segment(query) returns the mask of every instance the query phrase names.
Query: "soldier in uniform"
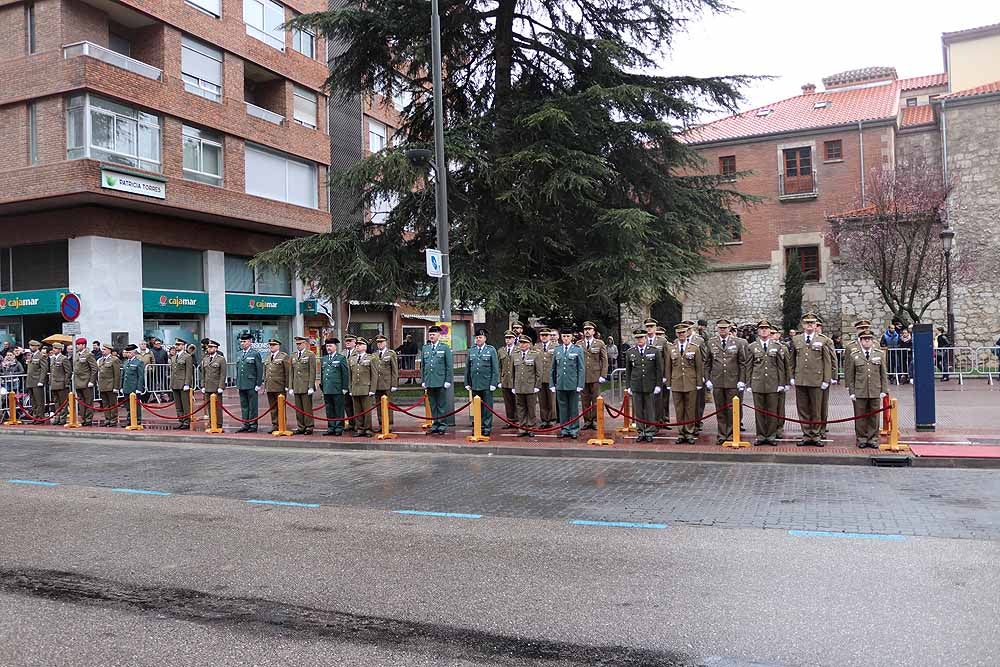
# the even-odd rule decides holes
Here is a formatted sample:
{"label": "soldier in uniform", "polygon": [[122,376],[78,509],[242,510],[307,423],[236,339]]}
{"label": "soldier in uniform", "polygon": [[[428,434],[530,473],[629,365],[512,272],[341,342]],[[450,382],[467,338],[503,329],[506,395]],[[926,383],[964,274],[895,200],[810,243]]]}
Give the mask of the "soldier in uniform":
{"label": "soldier in uniform", "polygon": [[[742,402],[747,380],[750,360],[746,341],[731,333],[732,323],[729,319],[719,319],[716,324],[717,332],[705,345],[707,352],[705,356],[706,376],[706,389],[712,392],[714,402],[717,410],[731,403],[734,397],[739,397],[741,404],[740,418],[742,419]],[[732,408],[719,411],[717,416],[718,428],[717,445],[731,439],[733,435],[733,421]]]}
{"label": "soldier in uniform", "polygon": [[[479,396],[483,404],[492,408],[493,404],[493,392],[499,383],[499,362],[496,350],[493,346],[486,343],[487,335],[487,329],[481,329],[476,332],[474,340],[474,346],[468,350],[466,366],[465,385],[466,390],[471,392],[473,397]],[[483,407],[481,418],[483,435],[490,435],[493,423],[493,413]]]}
{"label": "soldier in uniform", "polygon": [[[498,350],[498,358],[500,366],[500,385],[504,402],[506,418],[511,422],[516,422],[516,400],[513,389],[513,359],[516,349],[516,341],[517,337],[512,329],[504,332],[504,346]],[[517,428],[506,423],[502,429],[511,429]]]}
{"label": "soldier in uniform", "polygon": [[63,353],[64,347],[63,343],[56,342],[52,344],[53,352],[49,359],[50,386],[52,397],[56,412],[52,424],[61,425],[66,423],[68,407],[66,403],[71,385],[71,379],[73,367],[71,359]]}
{"label": "soldier in uniform", "polygon": [[519,350],[515,352],[513,360],[513,386],[516,398],[517,421],[522,430],[518,435],[526,437],[535,437],[529,429],[536,428],[538,423],[536,394],[540,391],[541,379],[540,372],[539,353],[532,349],[531,339],[525,335],[521,335],[519,339]]}
{"label": "soldier in uniform", "polygon": [[255,420],[258,415],[258,396],[263,380],[263,363],[258,352],[252,349],[253,337],[250,333],[242,333],[239,338],[241,348],[236,360],[236,382],[239,394],[242,419],[251,423],[244,423],[237,432],[258,432],[258,424]]}
{"label": "soldier in uniform", "polygon": [[[356,346],[357,338],[355,335],[349,334],[344,337],[344,350],[343,354],[350,365],[352,357],[357,354]],[[352,416],[360,412],[353,403],[353,397],[349,392],[345,397],[345,410],[346,416]],[[354,420],[348,419],[344,425],[345,430],[350,431],[354,429]]]}
{"label": "soldier in uniform", "polygon": [[[859,337],[859,346],[851,350],[850,376],[845,376],[845,383],[854,406],[855,417],[871,413],[879,409],[883,400],[888,394],[888,378],[883,351],[874,346],[874,335],[869,331],[863,331]],[[855,425],[858,448],[871,448],[878,449],[879,421],[879,413],[855,421]]]}
{"label": "soldier in uniform", "polygon": [[41,343],[36,340],[29,341],[30,352],[26,357],[26,384],[31,396],[31,416],[38,420],[44,418],[46,410],[45,387],[49,370],[49,361],[47,355],[41,351]]}
{"label": "soldier in uniform", "polygon": [[104,411],[100,426],[113,427],[118,425],[118,408],[110,409],[118,404],[118,396],[122,386],[122,363],[112,352],[112,347],[109,343],[101,346],[104,353],[101,358],[97,360],[97,386]]}
{"label": "soldier in uniform", "polygon": [[[376,350],[373,355],[377,376],[375,395],[375,404],[380,406],[381,396],[386,395],[391,397],[391,393],[397,391],[399,382],[399,363],[395,352],[387,346],[387,340],[384,335],[380,334],[375,337]],[[381,409],[377,410],[380,430],[383,427]],[[393,415],[391,410],[389,416],[390,426],[393,422]]]}
{"label": "soldier in uniform", "polygon": [[[665,331],[654,318],[648,318],[643,321],[646,337],[646,345],[655,349],[661,354],[661,368],[665,368],[666,357],[665,353],[668,343],[666,337],[661,332]],[[654,409],[656,413],[654,422],[666,423],[669,419],[669,397],[666,388],[668,384],[665,376],[661,380],[661,391],[653,396]],[[651,427],[655,436],[660,427]]]}
{"label": "soldier in uniform", "polygon": [[515,347],[517,347],[517,344],[520,338],[523,334],[524,326],[520,321],[515,320],[511,325],[511,329],[513,334],[515,338]]}
{"label": "soldier in uniform", "polygon": [[[624,385],[627,393],[631,396],[634,415],[643,421],[652,422],[657,421],[655,397],[662,395],[662,384],[664,373],[662,351],[651,345],[644,329],[635,329],[633,333],[635,345],[626,352],[626,361]],[[655,426],[636,422],[638,434],[637,442],[652,442],[656,430]]]}
{"label": "soldier in uniform", "polygon": [[[796,335],[792,340],[791,354],[792,370],[791,384],[796,387],[796,402],[800,420],[819,422],[821,418],[822,391],[829,387],[832,376],[832,367],[827,346],[824,340],[815,330],[816,316],[812,313],[807,313],[803,318],[803,333]],[[802,424],[803,436],[799,446],[813,445],[822,447],[820,424]]]}
{"label": "soldier in uniform", "polygon": [[595,430],[596,412],[596,399],[600,394],[602,383],[606,380],[605,375],[608,364],[607,350],[604,342],[594,337],[596,325],[589,320],[583,323],[583,338],[579,346],[584,350],[585,370],[585,382],[582,394],[582,404],[581,409],[585,410],[591,406],[595,407],[584,419],[583,429]]}
{"label": "soldier in uniform", "polygon": [[[704,377],[699,380],[703,386],[696,393],[695,414],[699,421],[694,426],[694,434],[699,435],[703,428],[702,416],[703,416],[706,403],[706,396],[707,390],[704,384]],[[702,335],[705,327],[697,326],[693,320],[685,320],[681,323],[688,326],[688,341],[702,347],[702,351],[703,359],[706,352],[706,338]]]}
{"label": "soldier in uniform", "polygon": [[[359,337],[356,341],[355,349],[349,360],[350,376],[350,393],[353,398],[353,405],[357,415],[371,409],[377,380],[377,373],[371,355],[367,354],[367,343],[366,339]],[[370,437],[372,433],[372,418],[370,412],[355,419],[355,437]]]}
{"label": "soldier in uniform", "polygon": [[[136,393],[136,425],[141,424],[142,416],[140,401],[142,396],[145,392],[145,363],[137,355],[138,345],[130,344],[125,347],[124,353],[126,358],[121,367],[121,389],[127,399],[131,393]],[[131,413],[131,401],[126,401],[125,406],[126,411],[125,420],[122,424],[123,427],[130,425]]]}
{"label": "soldier in uniform", "polygon": [[[827,353],[830,358],[832,366],[831,386],[838,384],[839,370],[839,366],[837,358],[836,348],[832,338],[823,334],[823,323],[821,318],[817,314],[816,330],[818,335],[822,337],[827,349]],[[821,418],[824,423],[820,428],[821,434],[821,438],[826,438],[828,431],[829,405],[831,388],[822,391],[821,408]]]}
{"label": "soldier in uniform", "polygon": [[285,393],[291,385],[291,364],[287,354],[280,350],[281,341],[275,338],[268,340],[269,353],[264,360],[264,390],[267,396],[272,426],[272,432],[276,432],[280,427],[278,421],[278,396]]}
{"label": "soldier in uniform", "polygon": [[[582,393],[585,381],[585,369],[582,349],[573,342],[573,329],[565,327],[560,329],[560,345],[555,348],[551,373],[550,392],[556,394],[557,406],[557,418],[560,423],[566,422],[579,413],[579,395]],[[577,439],[580,429],[580,423],[578,419],[563,426],[558,437]]]}
{"label": "soldier in uniform", "polygon": [[428,433],[433,434],[445,434],[447,430],[447,423],[443,417],[450,410],[446,398],[447,391],[451,386],[454,375],[452,351],[448,345],[438,340],[441,333],[441,327],[436,325],[428,328],[428,341],[423,347],[421,353],[421,386],[426,389],[432,413],[433,423]]}
{"label": "soldier in uniform", "polygon": [[338,352],[339,339],[332,337],[326,339],[324,346],[326,354],[321,358],[321,386],[325,404],[325,415],[327,419],[327,429],[322,435],[327,436],[331,435],[340,436],[344,433],[345,397],[349,392],[351,378],[347,358]]}
{"label": "soldier in uniform", "polygon": [[191,412],[192,408],[190,390],[194,383],[194,376],[195,364],[193,354],[188,352],[188,342],[181,338],[176,338],[174,343],[175,353],[169,362],[170,370],[170,385],[175,406],[175,411],[179,422],[173,429],[178,430],[190,428]]}
{"label": "soldier in uniform", "polygon": [[[668,389],[672,392],[676,418],[680,422],[693,422],[697,417],[696,411],[698,390],[703,388],[704,368],[704,355],[702,347],[689,337],[692,327],[683,322],[675,326],[676,340],[668,350],[665,374],[668,380]],[[691,423],[680,427],[679,437],[676,442],[680,444],[696,442],[695,424]]]}
{"label": "soldier in uniform", "polygon": [[[92,404],[94,400],[94,389],[97,378],[98,367],[95,357],[87,348],[87,338],[76,338],[75,344],[76,350],[73,368],[73,385],[76,395],[86,403]],[[80,404],[80,417],[82,426],[91,426],[93,422],[93,410],[85,405]]]}
{"label": "soldier in uniform", "polygon": [[[868,320],[862,319],[854,322],[855,338],[844,341],[844,374],[846,378],[851,371],[850,367],[853,357],[853,351],[860,348],[859,336],[862,333],[871,329],[871,322]],[[873,341],[874,347],[879,350],[878,341]]]}
{"label": "soldier in uniform", "polygon": [[313,352],[307,348],[308,339],[297,335],[294,339],[296,350],[291,361],[292,369],[292,377],[291,390],[293,394],[296,411],[297,428],[292,435],[312,435],[314,428],[313,405],[313,395],[315,391],[317,372],[317,361]]}
{"label": "soldier in uniform", "polygon": [[[227,365],[223,354],[217,349],[221,346],[216,340],[208,340],[205,344],[205,354],[201,362],[201,370],[202,390],[207,400],[212,393],[217,394],[221,403],[223,397],[227,373]],[[222,428],[223,416],[220,409],[218,416],[219,427]]]}
{"label": "soldier in uniform", "polygon": [[[784,396],[788,379],[785,347],[778,341],[771,338],[772,334],[770,324],[765,318],[757,323],[758,339],[749,345],[748,352],[750,368],[748,373],[755,407],[779,415],[779,402]],[[756,437],[754,445],[777,445],[779,418],[756,412]]]}
{"label": "soldier in uniform", "polygon": [[540,426],[544,429],[556,424],[556,408],[554,396],[549,392],[553,354],[556,342],[550,338],[555,334],[551,329],[543,328],[539,333],[539,341],[535,347],[539,354],[538,362],[540,366],[540,374],[542,382],[538,396]]}
{"label": "soldier in uniform", "polygon": [[792,370],[790,348],[782,339],[783,332],[779,327],[771,330],[771,342],[780,346],[784,350],[785,368],[785,386],[784,391],[779,393],[778,402],[778,411],[779,416],[777,426],[777,439],[784,439],[785,414],[787,398],[791,389],[790,381],[792,376]]}

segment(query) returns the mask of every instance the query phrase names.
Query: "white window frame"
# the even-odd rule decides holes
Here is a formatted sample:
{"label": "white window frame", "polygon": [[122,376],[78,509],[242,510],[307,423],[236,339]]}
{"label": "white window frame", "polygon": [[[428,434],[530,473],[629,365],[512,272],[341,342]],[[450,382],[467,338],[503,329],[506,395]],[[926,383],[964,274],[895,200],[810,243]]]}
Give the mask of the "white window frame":
{"label": "white window frame", "polygon": [[[214,140],[205,135],[213,133],[192,126],[182,125],[182,167],[186,179],[217,186],[222,186],[223,182],[224,162],[224,153],[223,144],[219,135],[219,140]],[[204,166],[203,149],[205,145],[216,147],[219,151],[219,173],[215,174],[200,168]],[[188,140],[198,141],[198,169],[191,168],[184,164],[184,143]],[[192,174],[195,178],[189,178],[187,174]]]}
{"label": "white window frame", "polygon": [[[222,83],[224,79],[223,66],[224,55],[221,51],[188,36],[182,35],[182,79],[186,91],[212,101],[221,102],[222,98]],[[195,52],[219,63],[220,79],[218,84],[202,79],[195,75],[183,71],[184,53],[185,49]]]}
{"label": "white window frame", "polygon": [[[77,159],[86,158],[103,160],[158,173],[162,171],[162,138],[160,117],[124,104],[89,94],[78,95],[68,98],[66,110],[67,136],[67,159]],[[112,118],[114,149],[93,145],[93,136],[92,127],[95,114]],[[135,154],[117,149],[117,135],[119,123],[135,124]],[[138,155],[140,144],[140,127],[155,131],[156,141],[156,159]],[[83,145],[69,146],[69,130],[73,117],[78,113],[82,115]],[[126,115],[94,104],[95,100],[108,102],[135,111],[135,116]]]}
{"label": "white window frame", "polygon": [[[313,129],[317,129],[319,110],[319,96],[313,91],[304,88],[293,83],[293,119],[299,124]],[[312,103],[314,110],[311,122],[307,119],[301,118],[294,104],[294,98],[298,98]]]}
{"label": "white window frame", "polygon": [[190,5],[197,9],[206,13],[216,18],[221,18],[221,4],[222,0],[185,0],[186,4]]}
{"label": "white window frame", "polygon": [[[369,151],[373,154],[377,153],[385,148],[388,144],[388,126],[385,124],[372,118],[368,118],[368,145]],[[377,127],[381,129],[381,134],[375,131]],[[379,144],[378,148],[375,147],[376,143]],[[378,138],[378,142],[372,140]]]}
{"label": "white window frame", "polygon": [[370,210],[370,219],[372,224],[383,225],[388,222],[388,218],[391,213],[399,204],[399,195],[395,193],[389,193],[382,195],[377,195],[373,198]]}
{"label": "white window frame", "polygon": [[[284,30],[271,30],[267,29],[268,8],[280,10],[282,15],[281,26],[285,21],[285,9],[283,5],[272,0],[244,0],[244,20],[247,34],[259,40],[280,51],[285,51],[285,35]],[[260,7],[263,24],[258,26],[248,22],[248,13],[247,8],[252,5]]]}
{"label": "white window frame", "polygon": [[[316,209],[318,205],[318,182],[317,177],[318,169],[316,163],[306,160],[295,158],[287,154],[248,142],[245,146],[245,153],[255,152],[265,154],[285,160],[285,172],[281,176],[285,182],[284,190],[286,198],[282,199],[254,192],[246,186],[250,171],[246,166],[246,157],[244,166],[245,180],[245,191],[249,194],[269,199],[275,201],[281,201],[293,205]],[[295,163],[301,166],[306,166],[312,174],[312,185],[311,189],[312,199],[309,205],[288,201],[289,186],[288,181],[288,170],[287,166],[289,162]]]}
{"label": "white window frame", "polygon": [[[302,29],[295,29],[293,32],[293,49],[308,58],[315,59],[316,51],[316,35],[310,31]],[[303,37],[308,37],[309,51],[303,50]]]}

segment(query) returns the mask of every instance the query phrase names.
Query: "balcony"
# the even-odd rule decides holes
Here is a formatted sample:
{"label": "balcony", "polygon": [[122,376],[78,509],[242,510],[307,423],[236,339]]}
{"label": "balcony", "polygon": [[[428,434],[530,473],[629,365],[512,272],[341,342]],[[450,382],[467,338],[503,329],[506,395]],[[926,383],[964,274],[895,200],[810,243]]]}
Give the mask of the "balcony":
{"label": "balcony", "polygon": [[253,104],[249,102],[245,102],[246,108],[248,114],[255,117],[277,125],[283,125],[285,118],[278,114]]}
{"label": "balcony", "polygon": [[812,173],[792,176],[781,173],[778,175],[779,183],[779,199],[786,200],[810,199],[818,197],[818,181],[817,174],[814,170]]}
{"label": "balcony", "polygon": [[81,56],[88,56],[112,65],[132,72],[159,82],[162,78],[162,71],[148,64],[87,41],[66,45],[62,48],[65,59]]}

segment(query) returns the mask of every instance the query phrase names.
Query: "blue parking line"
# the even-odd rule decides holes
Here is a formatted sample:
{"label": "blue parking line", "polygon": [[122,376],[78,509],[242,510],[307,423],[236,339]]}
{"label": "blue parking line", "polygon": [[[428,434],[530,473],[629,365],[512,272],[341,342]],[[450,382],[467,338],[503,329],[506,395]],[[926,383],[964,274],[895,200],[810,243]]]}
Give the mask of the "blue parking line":
{"label": "blue parking line", "polygon": [[817,531],[793,530],[788,531],[789,536],[814,537],[824,537],[885,540],[902,541],[906,539],[904,535],[892,534],[849,533],[845,532]]}
{"label": "blue parking line", "polygon": [[252,504],[269,505],[284,506],[297,507],[316,508],[320,507],[320,504],[308,503],[304,503],[288,501],[262,500],[256,499],[252,499],[245,502]]}
{"label": "blue parking line", "polygon": [[58,486],[58,483],[42,481],[32,480],[13,479],[9,479],[7,483],[17,484],[50,487]]}
{"label": "blue parking line", "polygon": [[394,513],[405,515],[430,516],[435,517],[457,518],[470,519],[481,519],[483,515],[477,514],[457,513],[447,512],[429,511],[407,510],[395,510]]}
{"label": "blue parking line", "polygon": [[629,528],[652,529],[664,529],[668,527],[667,524],[653,523],[640,523],[626,522],[604,521],[580,520],[573,520],[569,522],[573,525]]}
{"label": "blue parking line", "polygon": [[128,488],[113,488],[112,491],[122,493],[158,496],[167,496],[172,495],[168,492]]}

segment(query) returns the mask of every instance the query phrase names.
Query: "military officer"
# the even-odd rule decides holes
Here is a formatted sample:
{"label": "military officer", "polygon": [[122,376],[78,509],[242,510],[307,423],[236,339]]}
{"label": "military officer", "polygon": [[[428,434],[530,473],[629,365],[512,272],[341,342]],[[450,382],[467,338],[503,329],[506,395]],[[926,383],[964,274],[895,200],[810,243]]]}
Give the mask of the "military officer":
{"label": "military officer", "polygon": [[539,357],[539,353],[532,349],[531,339],[525,335],[521,335],[519,339],[519,349],[515,353],[513,360],[513,386],[516,399],[517,421],[521,428],[519,435],[526,437],[535,437],[530,429],[538,427],[536,395],[540,392],[541,381]]}
{"label": "military officer", "polygon": [[[696,408],[698,390],[703,388],[704,368],[704,357],[703,348],[689,337],[692,326],[682,322],[675,326],[676,340],[668,350],[665,374],[669,384],[668,389],[672,392],[677,422],[693,422],[697,417]],[[696,442],[695,423],[688,423],[681,426],[679,436],[676,442],[680,444]]]}
{"label": "military officer", "polygon": [[[844,371],[845,379],[851,371],[850,366],[852,362],[854,350],[860,348],[859,339],[860,334],[871,329],[871,321],[862,319],[855,322],[853,326],[855,333],[855,338],[845,341],[844,346]],[[880,346],[876,340],[873,345],[877,348]]]}
{"label": "military officer", "polygon": [[[738,396],[742,405],[747,380],[750,360],[746,341],[732,334],[732,322],[727,319],[719,319],[716,324],[717,332],[705,345],[706,389],[712,392],[714,403],[717,410],[731,403],[734,397]],[[731,439],[733,435],[733,421],[732,408],[719,411],[717,416],[718,428],[717,445]]]}
{"label": "military officer", "polygon": [[187,348],[188,344],[184,339],[177,337],[174,342],[175,354],[169,361],[170,373],[170,385],[175,406],[178,423],[173,429],[178,430],[190,428],[192,404],[190,390],[194,383],[195,360],[193,354],[189,353]]}
{"label": "military officer", "polygon": [[[227,365],[224,356],[219,350],[220,345],[217,341],[209,339],[205,344],[205,354],[201,362],[201,370],[202,390],[207,400],[213,393],[217,394],[220,403],[223,397],[227,374]],[[222,428],[223,416],[220,409],[218,415],[219,428]]]}
{"label": "military officer", "polygon": [[[859,337],[859,345],[851,351],[852,361],[850,365],[851,372],[850,376],[845,376],[845,383],[854,406],[855,417],[871,413],[882,407],[882,401],[888,394],[888,378],[883,351],[874,346],[874,335],[869,331],[863,331]],[[879,413],[855,421],[855,425],[858,448],[871,448],[878,449],[879,421]]]}
{"label": "military officer", "polygon": [[[791,384],[795,386],[797,407],[799,418],[804,421],[817,422],[821,420],[822,391],[829,388],[833,370],[826,343],[816,330],[816,315],[808,312],[802,319],[803,333],[796,335],[792,340],[791,353],[792,371]],[[822,447],[820,424],[802,424],[803,436],[799,446],[813,445]]]}
{"label": "military officer", "polygon": [[325,352],[321,360],[321,386],[325,404],[325,415],[327,419],[327,430],[321,435],[328,436],[340,436],[344,433],[345,397],[349,392],[351,378],[347,358],[338,352],[339,339],[331,337],[326,339],[324,344]]}
{"label": "military officer", "polygon": [[280,349],[282,343],[279,339],[271,338],[268,342],[269,351],[264,360],[264,390],[267,396],[272,427],[272,432],[277,432],[280,427],[278,421],[278,396],[285,393],[291,385],[291,363],[287,354]]}
{"label": "military officer", "polygon": [[[516,400],[513,389],[513,358],[516,351],[517,336],[513,330],[507,330],[504,334],[504,346],[498,350],[498,358],[500,366],[500,382],[499,386],[502,390],[506,418],[511,422],[516,422]],[[517,428],[506,423],[502,429],[511,429]]]}
{"label": "military officer", "polygon": [[[645,330],[640,328],[633,331],[635,345],[627,351],[624,384],[625,390],[632,398],[633,413],[637,418],[646,422],[654,422],[658,420],[654,398],[662,394],[662,383],[664,374],[662,351],[651,345]],[[638,442],[652,442],[656,431],[654,426],[637,421]]]}
{"label": "military officer", "polygon": [[[399,365],[396,353],[388,347],[386,337],[379,333],[375,338],[376,348],[372,356],[376,371],[377,377],[374,401],[376,405],[381,405],[381,396],[386,395],[391,397],[391,393],[397,391],[399,382]],[[375,412],[378,414],[379,428],[383,428],[381,410],[380,408]],[[393,424],[393,416],[390,410],[389,415],[389,423]]]}
{"label": "military officer", "polygon": [[64,352],[65,347],[62,343],[56,342],[52,345],[53,353],[49,358],[50,388],[53,402],[57,411],[52,422],[55,425],[61,425],[66,423],[68,407],[65,405],[71,385],[71,379],[73,367],[72,361]]}
{"label": "military officer", "polygon": [[[703,357],[706,353],[706,339],[702,334],[706,331],[703,326],[697,325],[693,320],[684,320],[682,323],[688,326],[689,330],[688,340],[692,343],[696,344],[702,347],[702,351]],[[703,416],[706,403],[706,397],[707,389],[702,378],[702,387],[696,393],[695,414],[699,421],[694,427],[695,435],[700,434],[703,428],[702,416]]]}
{"label": "military officer", "polygon": [[[355,349],[350,358],[350,393],[353,398],[353,405],[357,415],[361,415],[372,407],[377,379],[377,372],[371,355],[367,354],[367,340],[359,336],[356,340]],[[355,418],[355,437],[370,437],[372,433],[372,417],[370,412]]]}
{"label": "military officer", "polygon": [[778,411],[779,416],[777,426],[777,439],[784,439],[785,414],[787,398],[791,389],[790,381],[792,376],[792,370],[790,348],[785,342],[781,340],[783,332],[780,328],[775,328],[771,330],[771,343],[781,347],[784,351],[785,365],[785,384],[784,391],[779,393],[778,402]]}
{"label": "military officer", "polygon": [[[748,374],[755,407],[777,415],[779,411],[779,399],[783,398],[788,381],[787,372],[786,350],[780,342],[771,339],[771,326],[768,320],[762,319],[757,324],[758,339],[749,345],[748,354],[750,367]],[[777,445],[779,422],[777,417],[757,412],[755,416],[756,430],[755,445]]]}
{"label": "military officer", "polygon": [[539,354],[538,362],[540,366],[540,374],[542,382],[538,395],[540,427],[547,428],[556,423],[556,410],[555,399],[549,391],[550,386],[553,351],[556,345],[555,337],[557,333],[548,328],[542,328],[539,333],[539,341],[535,347]]}
{"label": "military officer", "polygon": [[[487,329],[478,329],[474,338],[475,345],[468,350],[466,366],[465,385],[466,390],[471,392],[473,397],[479,396],[483,404],[491,408],[493,404],[493,392],[499,383],[499,362],[496,350],[492,345],[487,344]],[[481,418],[483,435],[490,435],[493,423],[493,413],[483,407]]]}
{"label": "military officer", "polygon": [[[344,350],[343,354],[350,365],[352,357],[357,354],[356,346],[357,338],[354,334],[347,334],[344,339]],[[349,392],[345,397],[345,408],[346,416],[352,416],[360,411],[355,408],[352,395]],[[354,429],[354,423],[352,419],[348,419],[344,425],[345,430],[350,431]]]}
{"label": "military officer", "polygon": [[252,349],[253,337],[250,333],[246,332],[239,336],[240,344],[240,351],[237,355],[236,362],[236,382],[239,394],[242,419],[251,423],[244,423],[237,432],[258,432],[258,424],[255,420],[258,415],[258,396],[263,380],[263,363],[259,354],[256,350]]}
{"label": "military officer", "polygon": [[[582,392],[585,382],[585,369],[582,349],[573,342],[573,329],[564,326],[560,331],[560,344],[554,350],[549,392],[555,394],[557,402],[557,420],[561,423],[567,422],[579,413],[579,396]],[[561,428],[558,437],[577,439],[580,429],[580,420],[576,419]]]}
{"label": "military officer", "polygon": [[[666,350],[668,341],[665,335],[665,331],[654,318],[645,318],[643,325],[646,336],[646,345],[658,351],[661,357],[661,369],[665,369],[666,359]],[[654,408],[656,413],[654,422],[666,423],[669,419],[669,394],[666,390],[668,383],[665,376],[661,380],[661,392],[653,395]],[[655,436],[660,427],[651,427]]]}
{"label": "military officer", "polygon": [[308,349],[308,338],[297,335],[294,339],[296,350],[293,354],[291,362],[292,370],[292,381],[290,389],[294,400],[297,424],[298,428],[294,431],[292,435],[312,435],[314,428],[313,405],[313,396],[316,387],[317,367],[317,361],[314,353]]}
{"label": "military officer", "polygon": [[[125,347],[124,354],[126,358],[121,367],[121,389],[127,399],[131,393],[136,393],[136,412],[135,417],[137,425],[141,424],[142,416],[140,401],[142,396],[145,392],[145,364],[138,355],[138,345],[130,344]],[[131,415],[131,402],[127,400],[125,404],[126,413],[125,420],[121,425],[124,427],[130,425]]]}
{"label": "military officer", "polygon": [[[73,386],[76,394],[84,403],[93,404],[98,369],[95,357],[87,347],[87,338],[76,338],[75,345],[76,349],[73,368]],[[81,403],[79,412],[82,426],[91,426],[93,422],[93,409]]]}
{"label": "military officer", "polygon": [[[827,353],[830,358],[832,366],[831,386],[838,384],[839,371],[839,367],[836,348],[832,338],[823,334],[823,323],[821,318],[817,314],[816,330],[817,334],[821,336],[824,341]],[[821,418],[824,423],[820,426],[821,438],[826,438],[828,431],[828,426],[826,422],[828,422],[830,393],[831,389],[829,387],[822,392],[821,407]]]}
{"label": "military officer", "polygon": [[605,376],[608,366],[607,350],[604,342],[594,336],[596,326],[591,320],[583,323],[583,338],[580,345],[584,352],[585,368],[585,382],[582,394],[582,411],[594,404],[595,408],[584,419],[583,429],[594,430],[596,418],[596,399],[600,394],[601,384],[606,380]]}
{"label": "military officer", "polygon": [[519,347],[517,342],[523,334],[524,329],[524,325],[519,321],[515,320],[511,325],[511,329],[515,337],[515,347]]}
{"label": "military officer", "polygon": [[[117,406],[119,393],[122,387],[122,361],[112,354],[112,347],[109,343],[101,346],[103,354],[97,361],[97,387],[101,400],[103,410],[102,415],[101,426],[108,427],[118,426],[118,410]],[[125,398],[129,398],[126,393]]]}
{"label": "military officer", "polygon": [[30,352],[26,357],[26,386],[30,393],[32,403],[31,408],[31,416],[38,420],[45,417],[46,407],[45,388],[49,370],[49,361],[47,355],[41,351],[41,342],[32,339],[29,343]]}
{"label": "military officer", "polygon": [[452,351],[448,345],[439,341],[442,328],[436,325],[428,328],[428,342],[423,346],[421,354],[421,386],[426,389],[430,404],[433,422],[428,434],[445,434],[447,430],[447,423],[443,416],[450,410],[446,398],[446,390],[452,386],[452,380],[454,376]]}

